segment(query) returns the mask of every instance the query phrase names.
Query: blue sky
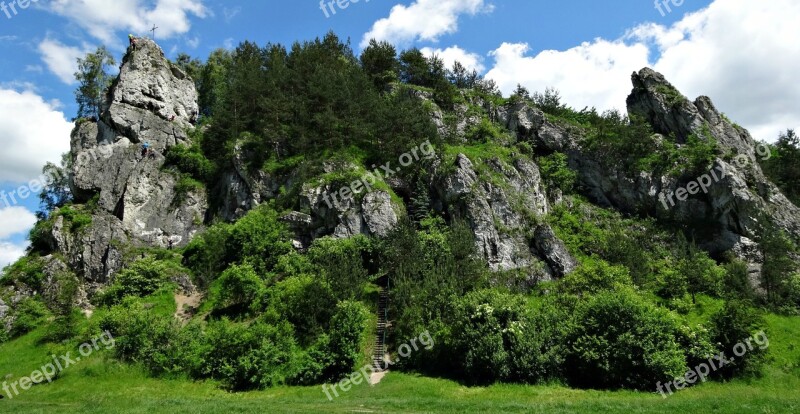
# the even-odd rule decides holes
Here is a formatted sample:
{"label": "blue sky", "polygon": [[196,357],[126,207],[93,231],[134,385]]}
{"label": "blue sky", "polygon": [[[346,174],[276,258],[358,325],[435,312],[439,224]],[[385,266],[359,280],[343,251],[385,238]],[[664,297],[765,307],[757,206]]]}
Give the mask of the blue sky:
{"label": "blue sky", "polygon": [[[800,48],[795,41],[796,22],[800,20],[800,5],[794,0],[749,1],[743,0],[687,0],[677,7],[674,0],[661,0],[662,14],[650,0],[621,0],[614,3],[583,0],[361,0],[342,9],[332,3],[323,13],[318,0],[278,1],[162,0],[34,0],[23,10],[15,0],[16,15],[9,7],[11,0],[3,0],[9,15],[0,8],[0,141],[5,151],[0,154],[0,190],[8,193],[32,180],[46,160],[54,161],[69,148],[70,120],[76,111],[71,76],[75,69],[75,58],[103,43],[119,58],[124,51],[127,34],[150,35],[147,29],[156,23],[156,39],[170,58],[183,51],[203,60],[214,48],[230,48],[244,40],[289,44],[298,40],[308,40],[332,30],[344,39],[350,38],[356,52],[369,36],[389,41],[401,48],[418,47],[428,54],[437,53],[448,62],[458,59],[495,80],[506,94],[519,82],[533,91],[555,86],[572,107],[623,108],[632,72],[648,65],[658,69],[688,96],[708,95],[730,117],[749,129],[757,139],[774,140],[781,129],[800,127],[800,87],[795,75],[800,72]],[[38,203],[35,196],[8,207],[0,198],[0,267],[21,253]]]}

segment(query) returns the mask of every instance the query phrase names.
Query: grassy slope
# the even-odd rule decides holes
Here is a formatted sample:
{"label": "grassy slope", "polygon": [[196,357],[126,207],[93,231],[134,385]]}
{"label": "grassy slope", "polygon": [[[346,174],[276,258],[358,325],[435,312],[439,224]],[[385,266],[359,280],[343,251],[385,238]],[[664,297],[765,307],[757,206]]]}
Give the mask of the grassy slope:
{"label": "grassy slope", "polygon": [[[800,332],[800,318],[769,316],[769,329],[771,362],[761,379],[726,383],[709,383],[683,391],[664,400],[656,394],[625,391],[611,392],[574,390],[561,386],[496,385],[489,387],[465,387],[448,380],[425,378],[407,374],[391,373],[376,387],[360,384],[333,402],[328,401],[319,387],[286,387],[257,392],[231,394],[221,390],[213,383],[149,378],[137,368],[107,360],[107,354],[99,353],[66,370],[53,384],[36,386],[13,399],[0,400],[0,412],[31,413],[70,412],[136,413],[297,412],[346,412],[461,413],[465,412],[628,413],[706,412],[717,413],[800,413],[800,348],[797,343]],[[40,366],[55,349],[35,345],[42,332],[35,332],[0,347],[0,376],[11,372],[15,379]]]}

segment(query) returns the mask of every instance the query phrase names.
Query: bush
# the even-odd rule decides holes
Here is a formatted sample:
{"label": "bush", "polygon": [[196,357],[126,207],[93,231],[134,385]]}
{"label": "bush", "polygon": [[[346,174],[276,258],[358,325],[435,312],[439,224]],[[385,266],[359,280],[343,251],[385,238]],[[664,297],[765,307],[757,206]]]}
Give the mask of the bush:
{"label": "bush", "polygon": [[179,325],[173,316],[161,314],[145,307],[139,298],[129,296],[123,299],[120,305],[116,305],[100,314],[98,320],[98,327],[100,332],[108,330],[115,339],[115,353],[118,358],[125,361],[141,363],[152,373],[159,374],[182,371],[183,366],[178,354]]}
{"label": "bush", "polygon": [[130,267],[124,269],[117,274],[112,284],[103,292],[97,297],[96,301],[101,304],[110,305],[117,304],[126,296],[142,297],[147,296],[155,292],[165,284],[172,273],[170,264],[150,258],[135,261]]}
{"label": "bush", "polygon": [[169,148],[165,151],[166,165],[175,166],[181,172],[187,174],[192,178],[201,182],[205,183],[209,183],[215,172],[215,165],[203,155],[202,150],[199,145],[195,145],[188,147],[181,145],[177,145]]}
{"label": "bush", "polygon": [[19,302],[14,312],[15,319],[9,333],[11,338],[18,337],[30,332],[42,325],[50,314],[47,308],[43,303],[32,298],[26,298]]}
{"label": "bush", "polygon": [[569,310],[555,299],[547,297],[534,310],[527,312],[519,329],[509,329],[507,337],[509,361],[509,381],[533,384],[563,379],[566,347],[567,324],[563,323],[571,318]]}
{"label": "bush", "polygon": [[219,292],[215,302],[218,309],[232,306],[252,304],[263,295],[266,287],[263,280],[255,271],[252,266],[248,264],[242,265],[234,265],[224,271],[219,280],[220,286]]}
{"label": "bush", "polygon": [[537,163],[548,189],[558,189],[567,194],[572,192],[574,188],[578,178],[577,172],[569,168],[567,154],[557,152],[550,155],[538,158]]}
{"label": "bush", "polygon": [[22,283],[32,290],[37,291],[42,291],[43,286],[43,282],[45,278],[44,269],[44,263],[42,259],[36,256],[25,256],[9,266],[5,270],[5,275],[1,281],[5,285],[13,284],[15,281]]}
{"label": "bush", "polygon": [[473,126],[466,132],[465,136],[468,142],[475,143],[482,143],[491,142],[501,137],[503,133],[498,126],[486,118],[482,118],[479,123]]}
{"label": "bush", "polygon": [[613,291],[622,289],[633,285],[628,269],[621,266],[613,266],[602,260],[594,258],[584,260],[580,267],[570,274],[563,278],[559,286],[561,291],[568,294],[579,295],[588,295],[608,290]]}
{"label": "bush", "polygon": [[290,241],[290,235],[285,225],[279,221],[278,214],[268,206],[260,206],[246,215],[232,226],[226,245],[227,256],[237,263],[250,263],[257,274],[266,275],[271,272],[281,256],[292,252],[293,248]]}
{"label": "bush", "polygon": [[364,266],[364,256],[370,248],[368,239],[362,236],[347,239],[323,238],[316,240],[309,251],[309,259],[316,265],[323,276],[328,282],[337,298],[344,300],[357,299],[363,290],[363,286],[369,279],[368,271]]}
{"label": "bush", "polygon": [[218,223],[208,228],[208,230],[201,235],[193,239],[185,249],[183,262],[185,266],[192,270],[196,277],[198,284],[204,287],[213,282],[232,260],[231,255],[226,248],[233,226],[225,223]]}
{"label": "bush", "polygon": [[749,278],[749,267],[747,263],[738,259],[734,259],[724,266],[725,270],[725,274],[723,282],[723,294],[726,299],[737,299],[747,301],[756,299],[756,295]]}
{"label": "bush", "polygon": [[453,345],[452,355],[456,355],[457,363],[466,381],[476,384],[488,384],[508,378],[511,373],[511,357],[509,350],[512,344],[518,346],[517,351],[522,350],[530,342],[523,319],[524,308],[521,296],[516,296],[500,293],[494,290],[484,290],[469,293],[456,301],[453,317],[452,341]]}
{"label": "bush", "polygon": [[271,325],[260,322],[256,322],[251,325],[233,323],[224,319],[210,323],[206,331],[207,353],[200,358],[205,362],[202,369],[203,375],[223,382],[229,389],[236,390],[263,389],[269,387],[285,384],[288,378],[293,377],[296,371],[295,352],[295,345],[290,324],[286,323]]}
{"label": "bush", "polygon": [[288,321],[294,326],[297,337],[301,344],[307,344],[326,331],[336,306],[336,299],[328,284],[309,275],[291,277],[278,283],[274,287],[269,289],[267,296],[269,302],[275,309],[280,318]]}
{"label": "bush", "polygon": [[92,216],[76,206],[67,205],[56,211],[54,215],[56,217],[60,216],[64,218],[65,227],[70,229],[71,232],[76,233],[81,231],[92,224]]}
{"label": "bush", "polygon": [[324,379],[330,381],[337,381],[352,372],[361,355],[361,345],[364,339],[365,327],[369,312],[362,303],[346,301],[338,304],[335,312],[330,322],[330,328],[328,334],[329,339],[327,353],[331,359],[330,364],[325,371]]}
{"label": "bush", "polygon": [[[732,358],[734,354],[733,350],[736,345],[745,341],[754,336],[757,332],[762,331],[765,323],[761,314],[751,306],[748,302],[733,300],[725,303],[724,307],[712,317],[712,337],[720,351],[724,352],[728,359]],[[734,361],[728,363],[715,374],[723,378],[729,379],[741,375],[758,375],[766,359],[766,351],[755,347],[741,356],[736,356]]]}
{"label": "bush", "polygon": [[573,321],[574,328],[569,334],[566,366],[568,378],[574,385],[582,387],[649,389],[659,381],[665,381],[683,375],[686,370],[686,358],[677,340],[678,324],[672,314],[665,310],[657,308],[644,300],[629,289],[615,292],[602,292],[578,305]]}

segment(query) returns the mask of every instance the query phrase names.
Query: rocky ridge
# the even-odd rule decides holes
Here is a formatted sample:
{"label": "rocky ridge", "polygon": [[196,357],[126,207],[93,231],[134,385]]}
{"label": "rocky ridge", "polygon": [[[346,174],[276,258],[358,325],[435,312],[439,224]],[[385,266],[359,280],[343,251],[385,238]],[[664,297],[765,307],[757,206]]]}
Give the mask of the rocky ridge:
{"label": "rocky ridge", "polygon": [[[55,254],[47,258],[51,265],[50,276],[69,267],[83,283],[83,295],[106,285],[125,264],[124,246],[183,246],[204,229],[203,223],[211,216],[234,221],[261,204],[278,197],[282,187],[292,187],[300,179],[293,172],[280,176],[247,169],[248,152],[237,146],[231,168],[210,192],[180,186],[180,177],[165,167],[164,152],[173,146],[191,143],[190,133],[198,117],[197,95],[193,80],[166,59],[158,45],[147,39],[138,39],[137,48],[128,52],[99,119],[79,121],[71,137],[72,168],[69,176],[76,203],[94,206],[91,224],[77,232],[67,226],[62,216],[54,221],[48,243]],[[800,240],[800,211],[765,178],[756,161],[755,142],[748,132],[727,120],[706,96],[690,102],[659,74],[646,68],[632,76],[634,89],[627,101],[629,113],[646,118],[660,135],[685,143],[690,135],[713,137],[723,150],[748,158],[747,165],[732,164],[730,159],[717,158],[713,167],[725,171],[725,177],[711,186],[709,193],[665,209],[660,199],[686,184],[679,179],[642,172],[634,176],[610,167],[584,146],[585,138],[580,130],[550,120],[542,111],[525,102],[500,106],[479,102],[489,117],[507,128],[516,141],[529,142],[533,148],[568,154],[570,166],[578,172],[581,184],[592,201],[621,211],[686,224],[699,219],[718,224],[718,233],[700,242],[713,254],[732,253],[750,262],[753,279],[757,279],[761,260],[754,240],[759,212],[763,212],[791,236]],[[465,154],[459,154],[450,166],[438,158],[431,163],[429,189],[433,209],[449,217],[464,218],[474,232],[476,249],[494,271],[522,271],[530,283],[562,277],[579,266],[555,232],[542,220],[560,200],[550,198],[537,165],[528,156],[482,160],[483,169]],[[295,247],[305,250],[315,238],[330,236],[344,238],[359,234],[384,236],[396,226],[406,209],[386,190],[377,190],[360,197],[328,204],[323,195],[338,190],[329,184],[304,183],[300,195],[300,209],[282,217],[296,235]],[[462,136],[478,118],[465,116],[449,131],[435,105],[432,116],[440,131]],[[357,166],[329,163],[324,172],[358,170]],[[408,185],[396,180],[385,181],[398,194]],[[154,156],[142,156],[143,143],[150,143]],[[208,197],[217,198],[219,207],[211,212]],[[11,304],[0,302],[0,313],[6,313]]]}

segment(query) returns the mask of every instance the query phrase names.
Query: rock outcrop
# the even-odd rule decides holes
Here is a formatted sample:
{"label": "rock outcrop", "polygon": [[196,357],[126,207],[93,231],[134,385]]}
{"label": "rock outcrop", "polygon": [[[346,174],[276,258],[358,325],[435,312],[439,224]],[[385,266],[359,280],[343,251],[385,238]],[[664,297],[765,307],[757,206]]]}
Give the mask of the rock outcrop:
{"label": "rock outcrop", "polygon": [[497,109],[496,117],[510,130],[516,133],[518,139],[530,142],[534,147],[567,154],[571,167],[578,171],[581,185],[586,195],[596,203],[630,213],[656,217],[662,220],[690,225],[697,222],[712,223],[718,228],[718,232],[698,241],[713,254],[732,253],[751,263],[751,272],[759,272],[758,255],[753,253],[753,240],[760,225],[759,218],[762,213],[795,239],[800,239],[800,209],[792,204],[764,175],[757,162],[756,143],[747,131],[732,123],[716,110],[709,97],[700,97],[693,102],[684,97],[660,74],[646,68],[632,75],[633,90],[627,101],[629,114],[646,118],[662,139],[674,139],[682,145],[692,134],[700,139],[715,139],[723,153],[733,154],[733,159],[717,158],[710,167],[719,178],[713,181],[706,194],[700,194],[682,202],[664,203],[678,190],[699,177],[679,178],[647,172],[632,174],[615,167],[582,145],[585,140],[581,129],[552,122],[539,110],[526,104]]}
{"label": "rock outcrop", "polygon": [[[87,281],[103,283],[122,266],[121,253],[118,247],[133,244],[164,247],[185,245],[200,230],[208,208],[205,191],[180,185],[177,174],[164,169],[164,151],[175,145],[188,143],[187,131],[192,128],[198,114],[197,97],[193,81],[166,59],[158,45],[147,39],[138,39],[136,49],[130,50],[123,61],[119,77],[113,84],[99,120],[81,120],[73,132],[71,141],[72,167],[70,184],[76,202],[83,204],[96,199],[97,211],[92,212],[93,218],[91,225],[76,234],[64,228],[59,218],[53,227],[52,242],[54,249],[68,258],[70,265]],[[143,143],[149,143],[152,152],[144,156]]]}
{"label": "rock outcrop", "polygon": [[[532,218],[544,217],[550,210],[538,167],[526,157],[515,158],[512,166],[498,159],[486,160],[487,173],[495,176],[494,180],[480,174],[470,159],[465,154],[459,154],[455,161],[455,172],[440,177],[434,185],[435,198],[449,217],[458,217],[467,220],[475,235],[475,242],[478,253],[489,262],[490,268],[495,271],[516,270],[520,269],[526,271],[530,280],[538,281],[561,277],[573,270],[576,262],[553,234],[548,249],[538,249],[531,242],[531,229],[537,225],[531,222]],[[541,225],[551,231],[549,227]]]}

